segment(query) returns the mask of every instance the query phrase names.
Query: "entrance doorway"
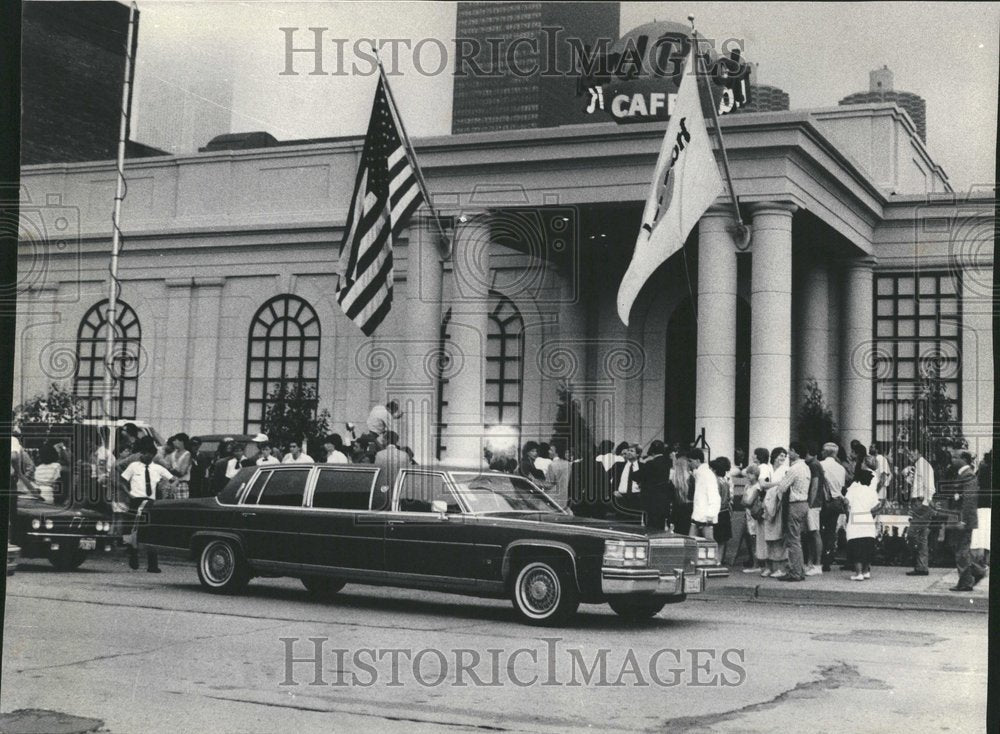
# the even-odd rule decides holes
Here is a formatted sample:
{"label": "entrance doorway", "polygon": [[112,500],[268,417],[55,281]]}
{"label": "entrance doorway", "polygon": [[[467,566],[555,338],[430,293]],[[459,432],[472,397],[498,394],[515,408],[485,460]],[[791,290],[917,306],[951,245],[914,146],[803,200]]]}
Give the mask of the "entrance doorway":
{"label": "entrance doorway", "polygon": [[[694,442],[698,428],[695,424],[695,401],[697,377],[697,327],[692,299],[688,296],[675,309],[668,322],[666,338],[664,428],[665,440],[668,446],[677,443],[687,446]],[[736,308],[736,364],[734,418],[735,446],[746,451],[749,434],[750,348],[751,305],[743,298],[738,296]],[[711,435],[707,440],[711,445]]]}
{"label": "entrance doorway", "polygon": [[695,440],[695,399],[697,334],[694,308],[691,298],[687,296],[674,310],[668,322],[666,340],[666,368],[664,398],[664,436],[668,446],[678,443],[687,446]]}

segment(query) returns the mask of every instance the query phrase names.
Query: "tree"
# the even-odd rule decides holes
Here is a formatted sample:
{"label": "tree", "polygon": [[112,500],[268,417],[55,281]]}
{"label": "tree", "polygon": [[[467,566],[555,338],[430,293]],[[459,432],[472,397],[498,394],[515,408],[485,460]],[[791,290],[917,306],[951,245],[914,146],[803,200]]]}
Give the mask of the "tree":
{"label": "tree", "polygon": [[273,392],[268,395],[267,406],[262,424],[262,429],[273,443],[280,443],[308,441],[320,439],[326,436],[330,430],[329,424],[330,414],[328,410],[318,411],[319,396],[317,390],[313,385],[300,380],[284,381],[277,382]]}
{"label": "tree", "polygon": [[815,378],[809,377],[805,382],[803,402],[799,410],[797,424],[797,435],[800,441],[813,443],[818,447],[831,440],[836,440],[836,425],[831,411],[826,403],[822,392]]}
{"label": "tree", "polygon": [[78,422],[85,417],[83,402],[72,393],[64,389],[58,383],[52,382],[49,387],[47,393],[35,395],[14,408],[14,420],[16,424],[32,423],[65,424]]}
{"label": "tree", "polygon": [[943,468],[950,462],[952,449],[968,449],[968,443],[963,434],[961,424],[954,415],[956,401],[948,392],[948,384],[940,375],[940,371],[935,365],[922,369],[918,390],[913,399],[909,417],[900,424],[896,438],[897,447],[915,446],[936,465]]}
{"label": "tree", "polygon": [[552,431],[552,438],[560,449],[572,448],[577,458],[590,457],[596,457],[596,445],[588,422],[582,411],[579,401],[574,398],[570,387],[564,384],[558,388],[559,404],[556,417]]}
{"label": "tree", "polygon": [[570,476],[570,500],[576,513],[585,515],[599,513],[601,509],[603,478],[599,473],[600,465],[596,462],[597,450],[592,431],[586,413],[579,400],[575,399],[569,386],[564,384],[558,388],[559,404],[552,432],[552,437],[559,450],[564,451],[568,448],[572,448],[575,461]]}

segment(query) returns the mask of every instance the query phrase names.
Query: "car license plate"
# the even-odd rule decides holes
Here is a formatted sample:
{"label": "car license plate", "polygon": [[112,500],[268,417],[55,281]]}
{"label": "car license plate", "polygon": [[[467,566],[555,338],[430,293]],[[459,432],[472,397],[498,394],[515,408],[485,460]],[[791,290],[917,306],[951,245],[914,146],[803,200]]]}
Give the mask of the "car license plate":
{"label": "car license plate", "polygon": [[700,573],[693,575],[684,575],[684,593],[700,593],[702,590],[702,576]]}
{"label": "car license plate", "polygon": [[93,538],[82,538],[79,542],[79,548],[82,550],[94,550],[96,547],[96,540]]}

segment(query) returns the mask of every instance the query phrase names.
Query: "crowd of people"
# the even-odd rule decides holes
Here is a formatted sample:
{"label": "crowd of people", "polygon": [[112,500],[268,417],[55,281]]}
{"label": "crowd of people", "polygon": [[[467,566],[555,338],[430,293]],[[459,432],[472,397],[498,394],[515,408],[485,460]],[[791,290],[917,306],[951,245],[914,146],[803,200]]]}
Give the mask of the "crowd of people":
{"label": "crowd of people", "polygon": [[[616,519],[711,540],[718,544],[718,558],[723,559],[738,527],[733,559],[743,547],[748,555],[743,571],[782,581],[797,582],[832,571],[838,550],[845,553],[852,581],[870,580],[881,513],[903,506],[908,517],[907,538],[915,560],[911,576],[928,575],[929,535],[944,523],[960,576],[954,591],[968,591],[985,576],[989,561],[991,453],[978,466],[969,452],[959,449],[948,450],[933,465],[915,448],[908,449],[903,467],[894,468],[878,445],[852,441],[846,450],[834,441],[821,445],[795,441],[786,447],[756,448],[749,462],[737,451],[735,465],[722,455],[707,461],[703,448],[675,446],[668,452],[662,441],[652,441],[644,456],[636,443],[604,441],[593,466],[576,470],[569,504],[574,513]],[[525,455],[519,470],[527,476],[531,473],[531,455]],[[935,492],[943,492],[944,501],[934,502]]]}
{"label": "crowd of people", "polygon": [[[942,506],[952,513],[948,533],[960,576],[955,591],[968,591],[985,575],[989,559],[991,453],[977,466],[970,453],[959,448],[948,451],[933,464],[914,447],[895,468],[878,446],[852,441],[847,449],[832,441],[820,446],[795,440],[786,447],[756,448],[748,462],[738,450],[732,462],[724,455],[707,460],[704,449],[652,441],[644,452],[636,442],[602,442],[594,459],[578,456],[565,438],[525,443],[518,459],[505,452],[483,454],[490,470],[515,473],[532,481],[560,505],[581,516],[608,518],[707,539],[718,544],[718,557],[724,564],[730,543],[735,539],[734,563],[742,547],[748,555],[743,572],[792,583],[832,571],[838,550],[845,551],[852,580],[869,580],[879,530],[877,518],[890,505],[905,505],[908,518],[907,537],[914,556],[913,576],[928,575],[930,537],[939,527]],[[371,409],[363,434],[347,423],[348,440],[335,432],[306,447],[296,438],[273,442],[263,432],[244,442],[224,437],[214,452],[202,452],[202,440],[179,431],[160,446],[131,423],[120,428],[113,454],[102,428],[90,430],[75,464],[65,440],[48,440],[38,449],[34,463],[14,436],[11,473],[18,488],[52,504],[71,478],[110,505],[120,532],[129,539],[126,517],[134,517],[144,501],[215,496],[243,468],[282,463],[370,463],[390,471],[416,463],[412,451],[401,444],[396,428],[402,413],[395,400]],[[130,565],[139,567],[134,537],[129,542]],[[157,572],[156,554],[149,555],[149,571]],[[943,491],[946,502],[934,501]]]}

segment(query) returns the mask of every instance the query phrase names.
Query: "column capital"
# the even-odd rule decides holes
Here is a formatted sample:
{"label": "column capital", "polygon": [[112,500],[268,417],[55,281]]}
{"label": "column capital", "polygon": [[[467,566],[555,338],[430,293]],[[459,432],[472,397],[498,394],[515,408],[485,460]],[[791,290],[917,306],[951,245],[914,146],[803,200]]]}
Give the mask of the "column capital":
{"label": "column capital", "polygon": [[802,207],[797,203],[790,201],[779,201],[763,201],[750,203],[748,207],[753,217],[756,217],[762,214],[775,214],[780,215],[785,214],[790,217]]}
{"label": "column capital", "polygon": [[848,259],[844,261],[846,269],[851,270],[859,270],[872,271],[877,264],[877,260],[874,256],[868,255],[864,255],[862,256]]}
{"label": "column capital", "polygon": [[733,210],[730,204],[718,202],[713,204],[702,214],[702,219],[711,217],[712,218],[731,218],[733,215]]}

